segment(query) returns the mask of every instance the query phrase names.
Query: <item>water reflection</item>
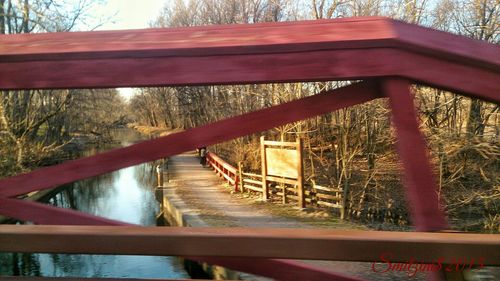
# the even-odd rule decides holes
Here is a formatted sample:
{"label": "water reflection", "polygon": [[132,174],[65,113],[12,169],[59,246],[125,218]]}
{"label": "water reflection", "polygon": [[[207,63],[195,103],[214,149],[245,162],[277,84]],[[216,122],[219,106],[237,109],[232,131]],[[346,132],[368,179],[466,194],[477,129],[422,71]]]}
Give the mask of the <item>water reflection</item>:
{"label": "water reflection", "polygon": [[[149,164],[143,164],[122,169],[109,174],[73,183],[48,199],[47,203],[52,205],[79,210],[84,212],[130,223],[148,226],[156,225],[156,215],[159,210],[159,205],[154,196],[155,177],[153,165]],[[12,254],[0,254],[0,275],[54,276],[103,277],[154,278],[188,278],[181,265],[176,259],[168,257],[144,256],[71,255],[61,254]],[[139,139],[137,133],[127,130],[119,130],[116,137],[121,142],[121,146],[129,145]],[[97,150],[90,150],[85,154],[95,154]]]}
{"label": "water reflection", "polygon": [[68,188],[63,190],[48,200],[48,203],[66,208],[70,208],[112,219],[118,220],[131,223],[145,225],[155,225],[155,215],[159,210],[158,202],[156,201],[152,190],[154,177],[152,165],[146,164],[125,168],[110,174],[97,178],[90,179],[75,183],[72,188]]}

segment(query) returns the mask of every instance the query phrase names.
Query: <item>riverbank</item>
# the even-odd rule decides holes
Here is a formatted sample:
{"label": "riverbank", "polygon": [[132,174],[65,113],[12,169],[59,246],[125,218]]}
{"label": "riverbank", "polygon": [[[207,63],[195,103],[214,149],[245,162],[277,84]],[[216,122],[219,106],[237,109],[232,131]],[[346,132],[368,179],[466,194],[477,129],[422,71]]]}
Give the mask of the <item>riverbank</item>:
{"label": "riverbank", "polygon": [[156,127],[140,125],[135,123],[131,123],[127,125],[127,127],[133,129],[142,134],[149,136],[159,137],[168,135],[174,133],[180,132],[184,130],[179,128],[175,129],[171,129]]}

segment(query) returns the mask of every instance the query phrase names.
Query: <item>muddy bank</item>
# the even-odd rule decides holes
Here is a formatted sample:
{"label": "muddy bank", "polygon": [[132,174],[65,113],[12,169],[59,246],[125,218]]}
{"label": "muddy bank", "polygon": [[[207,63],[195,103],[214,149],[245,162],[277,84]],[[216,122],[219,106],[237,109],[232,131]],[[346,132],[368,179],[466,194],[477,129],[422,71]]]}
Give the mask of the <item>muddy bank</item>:
{"label": "muddy bank", "polygon": [[140,125],[133,123],[127,125],[127,127],[133,129],[142,134],[145,135],[153,137],[158,137],[165,136],[170,134],[180,132],[184,130],[179,128],[175,129],[171,129],[156,127]]}

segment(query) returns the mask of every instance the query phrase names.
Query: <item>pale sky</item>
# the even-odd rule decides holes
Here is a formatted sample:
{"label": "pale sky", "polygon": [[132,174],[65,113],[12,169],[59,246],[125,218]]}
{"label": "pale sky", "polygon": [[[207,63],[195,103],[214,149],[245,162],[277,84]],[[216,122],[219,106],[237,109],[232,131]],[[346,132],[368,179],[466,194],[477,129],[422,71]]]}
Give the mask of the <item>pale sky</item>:
{"label": "pale sky", "polygon": [[[112,20],[94,30],[115,30],[148,28],[151,21],[154,21],[159,14],[165,3],[173,0],[107,0],[105,5],[96,6],[97,13],[103,16],[108,17],[113,16]],[[134,88],[118,88],[119,93],[128,100],[134,95]]]}
{"label": "pale sky", "polygon": [[107,30],[130,29],[148,28],[150,22],[154,20],[159,15],[161,10],[169,0],[107,0],[105,5],[96,6],[99,14],[110,16],[115,15],[112,21],[105,24],[96,30]]}

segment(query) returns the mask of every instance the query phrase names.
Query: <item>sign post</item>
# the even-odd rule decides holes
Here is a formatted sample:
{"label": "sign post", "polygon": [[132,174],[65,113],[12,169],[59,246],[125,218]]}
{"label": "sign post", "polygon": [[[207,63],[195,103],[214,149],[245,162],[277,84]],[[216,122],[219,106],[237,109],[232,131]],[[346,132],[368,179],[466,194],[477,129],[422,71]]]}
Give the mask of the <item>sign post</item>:
{"label": "sign post", "polygon": [[265,145],[264,136],[261,136],[260,141],[261,148],[261,152],[262,180],[262,186],[263,200],[266,201],[268,200],[268,193],[267,174],[267,165],[266,156]]}
{"label": "sign post", "polygon": [[301,138],[297,138],[296,142],[297,144],[298,159],[297,164],[297,187],[298,199],[299,207],[301,208],[305,208],[305,199],[304,192],[303,179],[304,175],[303,170],[303,143]]}

